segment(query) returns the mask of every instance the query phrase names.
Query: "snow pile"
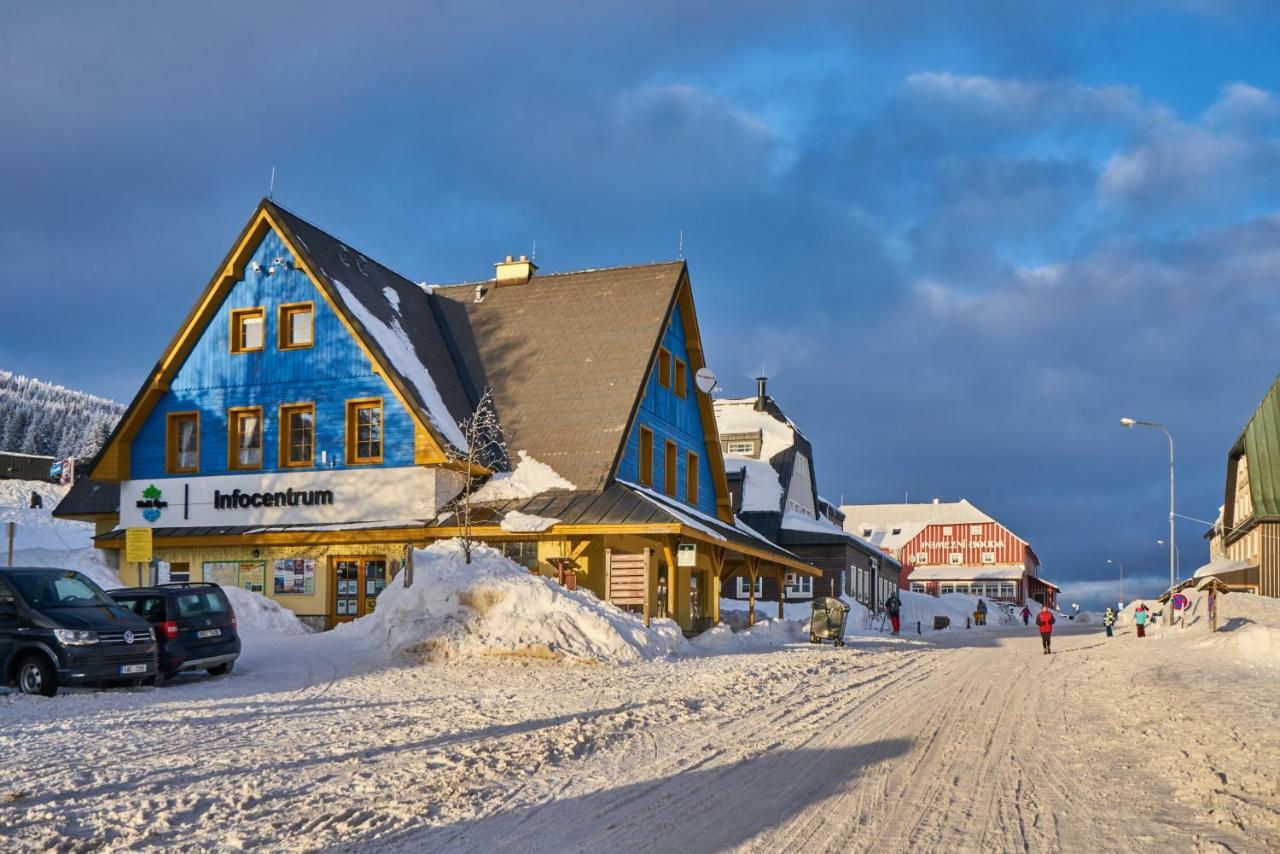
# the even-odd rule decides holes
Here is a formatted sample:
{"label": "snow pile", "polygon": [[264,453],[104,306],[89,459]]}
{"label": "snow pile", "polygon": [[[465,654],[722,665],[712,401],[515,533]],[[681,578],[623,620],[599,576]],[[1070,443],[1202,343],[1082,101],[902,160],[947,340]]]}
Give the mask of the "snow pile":
{"label": "snow pile", "polygon": [[236,587],[226,586],[222,588],[229,601],[236,616],[237,629],[277,634],[294,635],[310,634],[313,630],[299,619],[295,614],[278,603],[258,593]]}
{"label": "snow pile", "polygon": [[[985,627],[972,626],[972,618],[980,598],[963,594],[944,594],[940,597],[909,591],[897,591],[903,604],[901,618],[904,631],[910,626],[913,632],[915,623],[919,622],[923,631],[931,630],[935,616],[944,616],[950,618],[950,628],[964,628],[967,618],[972,628],[981,629]],[[988,610],[986,628],[1021,624],[1020,612],[1022,607],[1015,607],[1013,618],[1008,617],[1001,605],[983,598]],[[1030,605],[1033,617],[1041,608],[1033,601]]]}
{"label": "snow pile", "polygon": [[[1148,623],[1147,633],[1150,637],[1190,643],[1197,648],[1221,648],[1246,663],[1280,667],[1280,600],[1247,593],[1219,594],[1217,598],[1217,631],[1210,633],[1207,591],[1183,590],[1189,601],[1184,621],[1170,626],[1162,619]],[[1128,624],[1132,625],[1132,611],[1126,606]],[[1155,609],[1168,606],[1148,602],[1148,607]]]}
{"label": "snow pile", "polygon": [[685,644],[677,623],[661,618],[646,629],[640,617],[598,600],[589,590],[570,591],[508,560],[491,547],[479,546],[472,552],[472,564],[465,564],[460,541],[438,542],[413,553],[413,585],[404,588],[404,571],[395,577],[379,597],[377,610],[337,630],[355,632],[389,647],[393,653],[423,660],[493,656],[510,656],[583,662],[627,663],[675,655]]}
{"label": "snow pile", "polygon": [[501,529],[508,532],[539,532],[547,529],[559,523],[559,519],[528,514],[517,511],[511,511],[506,513],[500,524]]}
{"label": "snow pile", "polygon": [[[70,488],[40,481],[12,480],[0,480],[0,538],[4,538],[0,548],[7,548],[7,536],[3,522],[15,522],[14,551],[38,549],[69,551],[92,547],[93,526],[88,523],[53,518],[52,512]],[[30,497],[33,490],[43,499],[43,508],[29,509]]]}
{"label": "snow pile", "polygon": [[[716,654],[732,652],[764,651],[795,643],[808,642],[810,621],[807,615],[804,619],[761,619],[753,626],[735,632],[728,624],[721,623],[688,642],[696,651],[705,654]],[[757,618],[761,613],[757,610]]]}
{"label": "snow pile", "polygon": [[472,495],[471,502],[480,503],[522,499],[532,497],[552,489],[575,490],[574,485],[561,476],[549,466],[536,460],[522,449],[518,453],[519,461],[513,471],[496,473]]}

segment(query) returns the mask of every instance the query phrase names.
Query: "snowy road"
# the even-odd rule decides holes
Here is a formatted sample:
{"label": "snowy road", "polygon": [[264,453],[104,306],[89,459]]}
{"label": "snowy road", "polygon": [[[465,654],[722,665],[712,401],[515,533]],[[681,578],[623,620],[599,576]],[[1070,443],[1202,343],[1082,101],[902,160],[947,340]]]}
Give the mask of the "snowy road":
{"label": "snowy road", "polygon": [[247,639],[250,649],[236,674],[223,680],[191,679],[161,689],[71,694],[52,699],[0,696],[0,832],[7,848],[226,850],[232,848],[493,851],[656,850],[1009,851],[1266,850],[1280,844],[1279,749],[1273,731],[1280,714],[1280,681],[1241,673],[1208,650],[1190,672],[1185,647],[1076,629],[1056,639],[1057,654],[1044,657],[1031,633],[951,634],[947,643],[865,640],[842,650],[801,645],[770,653],[727,655],[617,668],[514,662],[398,667],[338,635]]}

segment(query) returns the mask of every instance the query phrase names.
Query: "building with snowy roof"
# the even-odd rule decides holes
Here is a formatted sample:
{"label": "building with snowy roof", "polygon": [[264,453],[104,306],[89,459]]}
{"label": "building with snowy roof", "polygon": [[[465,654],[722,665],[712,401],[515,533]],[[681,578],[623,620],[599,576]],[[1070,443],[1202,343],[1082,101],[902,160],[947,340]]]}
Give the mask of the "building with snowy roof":
{"label": "building with snowy roof", "polygon": [[903,588],[929,594],[962,593],[1020,605],[1032,601],[1056,607],[1058,587],[1040,576],[1040,562],[1032,546],[964,498],[956,502],[935,501],[922,503],[843,505],[845,530],[893,552],[903,566]]}
{"label": "building with snowy roof", "polygon": [[[530,567],[650,616],[669,616],[690,630],[716,620],[721,582],[735,574],[817,574],[811,566],[733,517],[709,393],[694,382],[705,363],[687,266],[683,261],[545,275],[529,259],[506,257],[490,280],[450,286],[425,286],[391,270],[270,200],[262,200],[91,466],[57,509],[60,516],[96,522],[98,547],[120,551],[129,528],[150,528],[160,568],[173,580],[210,580],[263,592],[315,625],[328,626],[367,614],[416,544],[469,532]],[[489,442],[477,456],[475,434],[465,426],[485,399],[507,442]],[[127,582],[152,582],[154,573],[123,567]],[[484,482],[467,500],[467,484]]]}
{"label": "building with snowy roof", "polygon": [[[784,599],[810,599],[815,595],[850,595],[874,610],[899,585],[899,565],[895,557],[841,527],[842,513],[818,494],[813,445],[767,392],[767,379],[758,377],[755,397],[716,399],[714,406],[734,512],[742,521],[767,538],[823,570],[820,578],[794,574],[783,578],[782,595]],[[741,575],[725,591],[726,598],[779,600],[779,586],[776,578]]]}

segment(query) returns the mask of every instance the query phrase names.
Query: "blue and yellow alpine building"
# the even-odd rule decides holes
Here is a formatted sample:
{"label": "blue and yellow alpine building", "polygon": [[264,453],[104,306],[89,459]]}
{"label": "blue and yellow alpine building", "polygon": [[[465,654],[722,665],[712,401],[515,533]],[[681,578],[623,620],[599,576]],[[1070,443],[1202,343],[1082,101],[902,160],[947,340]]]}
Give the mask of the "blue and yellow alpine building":
{"label": "blue and yellow alpine building", "polygon": [[[459,535],[457,505],[466,482],[509,474],[464,463],[467,440],[461,427],[487,390],[506,435],[511,465],[553,469],[552,487],[520,491],[489,489],[490,500],[472,510],[472,533],[535,570],[650,616],[670,616],[692,631],[717,619],[720,585],[727,576],[818,571],[744,527],[732,514],[710,398],[696,378],[705,365],[687,266],[679,262],[543,275],[530,260],[506,258],[489,280],[445,287],[413,283],[273,202],[262,201],[142,386],[90,470],[59,506],[57,516],[95,521],[99,548],[120,550],[126,528],[151,528],[158,567],[169,577],[240,585],[272,597],[314,625],[325,627],[369,613],[384,585],[427,540]],[[155,570],[121,566],[125,581],[146,581]]]}

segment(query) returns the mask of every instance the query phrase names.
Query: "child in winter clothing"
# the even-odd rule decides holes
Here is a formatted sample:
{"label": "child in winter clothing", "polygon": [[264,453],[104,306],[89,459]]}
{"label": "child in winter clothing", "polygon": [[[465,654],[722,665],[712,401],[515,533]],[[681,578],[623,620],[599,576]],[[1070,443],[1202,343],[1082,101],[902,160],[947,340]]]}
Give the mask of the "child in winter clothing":
{"label": "child in winter clothing", "polygon": [[1110,607],[1108,607],[1105,612],[1103,618],[1103,625],[1104,625],[1107,637],[1113,637],[1113,628],[1116,617],[1114,610]]}
{"label": "child in winter clothing", "polygon": [[1036,620],[1042,640],[1044,654],[1050,654],[1051,650],[1051,638],[1052,628],[1055,622],[1055,618],[1049,608],[1046,605],[1037,616]]}
{"label": "child in winter clothing", "polygon": [[1141,638],[1145,637],[1145,629],[1148,619],[1148,610],[1145,605],[1140,604],[1135,608],[1134,617],[1136,628],[1137,637]]}
{"label": "child in winter clothing", "polygon": [[1028,606],[1024,605],[1021,614],[1024,622],[1024,626],[1029,625],[1030,615],[1031,617],[1031,612]]}

